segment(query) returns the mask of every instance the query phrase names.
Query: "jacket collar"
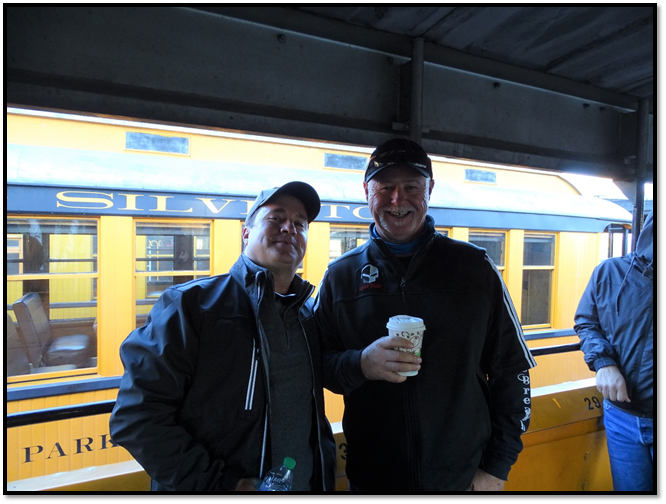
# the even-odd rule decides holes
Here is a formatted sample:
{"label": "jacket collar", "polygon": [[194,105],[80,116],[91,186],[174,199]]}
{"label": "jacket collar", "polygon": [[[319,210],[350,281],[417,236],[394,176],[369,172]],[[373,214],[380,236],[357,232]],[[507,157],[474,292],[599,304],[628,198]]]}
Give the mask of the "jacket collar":
{"label": "jacket collar", "polygon": [[[270,270],[255,263],[248,257],[242,253],[239,258],[229,271],[230,275],[241,285],[242,285],[252,300],[258,305],[267,292],[275,293],[273,275]],[[313,286],[308,282],[297,275],[295,275],[291,285],[290,292],[295,293],[297,300],[306,299],[311,293]]]}
{"label": "jacket collar", "polygon": [[386,244],[389,250],[396,255],[414,255],[419,248],[426,242],[431,235],[435,233],[434,220],[431,216],[426,215],[424,223],[424,227],[419,236],[409,243],[401,244],[393,244],[388,242],[380,237],[376,229],[376,223],[370,224],[370,236],[373,241],[380,241]]}

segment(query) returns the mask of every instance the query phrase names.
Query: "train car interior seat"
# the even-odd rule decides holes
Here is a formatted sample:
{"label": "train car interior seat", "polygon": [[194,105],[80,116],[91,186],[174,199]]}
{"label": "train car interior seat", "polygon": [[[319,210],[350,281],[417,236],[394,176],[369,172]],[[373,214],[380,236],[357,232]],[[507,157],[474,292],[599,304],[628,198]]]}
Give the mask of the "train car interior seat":
{"label": "train car interior seat", "polygon": [[27,349],[23,344],[19,336],[13,321],[9,313],[6,313],[6,372],[7,376],[12,376],[25,374],[29,374],[31,369],[31,364],[27,353]]}
{"label": "train car interior seat", "polygon": [[53,338],[51,333],[50,324],[45,312],[40,296],[35,292],[30,292],[23,296],[13,304],[13,309],[18,321],[29,355],[34,356],[38,351],[41,358],[37,363],[33,362],[33,367],[68,365],[73,365],[77,367],[91,367],[91,341],[89,336],[80,334],[68,335]]}
{"label": "train car interior seat", "polygon": [[[9,313],[6,313],[6,376],[12,376],[50,372],[60,371],[72,369],[76,369],[75,364],[67,365],[39,367],[33,367],[27,348],[18,332],[14,323]],[[39,360],[37,360],[37,366],[39,365]],[[39,357],[39,352],[35,354]]]}

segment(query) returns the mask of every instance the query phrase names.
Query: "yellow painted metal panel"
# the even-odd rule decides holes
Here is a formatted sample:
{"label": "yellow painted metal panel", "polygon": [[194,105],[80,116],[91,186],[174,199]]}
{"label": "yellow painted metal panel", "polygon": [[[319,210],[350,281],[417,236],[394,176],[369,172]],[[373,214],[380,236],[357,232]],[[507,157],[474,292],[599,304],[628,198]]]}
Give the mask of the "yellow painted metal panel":
{"label": "yellow painted metal panel", "polygon": [[[569,437],[555,441],[534,446],[526,446],[511,471],[505,486],[505,491],[544,492],[556,492],[609,491],[613,490],[604,429],[582,435]],[[572,426],[564,426],[561,428],[571,430]],[[531,434],[525,434],[523,438],[529,438]]]}
{"label": "yellow painted metal panel", "polygon": [[217,219],[213,221],[212,237],[211,242],[212,246],[211,255],[211,275],[218,275],[227,273],[231,267],[237,260],[241,252],[241,243],[242,239],[241,228],[241,222],[237,220]]}
{"label": "yellow painted metal panel", "polygon": [[[6,434],[6,469],[7,481],[14,481],[90,467],[131,460],[129,453],[123,448],[112,444],[108,427],[109,414],[80,418],[7,429]],[[7,403],[8,413],[10,413],[115,399],[117,394],[117,389],[106,390],[15,401]]]}
{"label": "yellow painted metal panel", "polygon": [[450,238],[463,241],[469,241],[469,228],[452,227],[450,231]]}
{"label": "yellow painted metal panel", "polygon": [[525,447],[511,471],[505,490],[530,491],[612,491],[612,483],[602,418],[603,412],[602,402],[603,398],[594,384],[594,378],[575,382],[534,389],[532,400],[532,416],[529,431],[522,436]]}
{"label": "yellow painted metal panel", "polygon": [[341,422],[344,410],[344,403],[343,396],[339,394],[336,394],[324,388],[325,410],[325,414],[330,423]]}
{"label": "yellow painted metal panel", "polygon": [[328,266],[330,234],[330,224],[325,222],[312,222],[309,227],[308,238],[307,252],[304,258],[304,272],[303,277],[317,288],[321,281]]}
{"label": "yellow painted metal panel", "polygon": [[35,145],[62,148],[89,150],[99,150],[113,152],[124,152],[126,127],[107,125],[98,125],[84,122],[59,119],[7,114],[6,118],[7,122],[6,134],[8,144]]}
{"label": "yellow painted metal panel", "polygon": [[111,492],[115,491],[130,492],[139,492],[150,491],[150,478],[140,465],[134,460],[101,466],[97,466],[58,474],[37,477],[8,483],[6,488],[8,492],[58,491],[63,492]]}
{"label": "yellow painted metal panel", "polygon": [[524,248],[524,230],[511,230],[507,232],[506,255],[506,267],[504,273],[504,279],[517,313],[520,316],[522,305],[523,260]]}
{"label": "yellow painted metal panel", "polygon": [[100,279],[98,285],[98,373],[103,376],[121,375],[123,370],[118,351],[120,344],[135,327],[133,270],[134,266],[133,246],[134,238],[133,221],[131,217],[101,216],[100,221],[99,252],[99,265]]}
{"label": "yellow painted metal panel", "polygon": [[594,268],[599,263],[599,235],[586,233],[563,233],[559,233],[559,251],[558,264],[555,273],[557,285],[557,298],[554,304],[553,327],[560,328],[568,328],[573,327],[575,313],[577,306]]}

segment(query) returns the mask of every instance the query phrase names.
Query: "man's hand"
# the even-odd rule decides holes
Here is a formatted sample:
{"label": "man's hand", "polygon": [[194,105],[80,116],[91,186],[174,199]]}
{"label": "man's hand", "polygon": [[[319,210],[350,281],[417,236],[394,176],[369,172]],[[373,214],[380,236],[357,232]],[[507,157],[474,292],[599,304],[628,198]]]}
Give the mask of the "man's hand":
{"label": "man's hand", "polygon": [[258,487],[259,487],[262,481],[258,478],[244,478],[239,480],[236,486],[235,491],[258,491]]}
{"label": "man's hand", "polygon": [[471,491],[503,491],[505,481],[495,477],[480,469],[477,469],[472,481],[466,490]]}
{"label": "man's hand", "polygon": [[612,365],[603,367],[596,372],[596,385],[598,390],[602,393],[603,397],[611,401],[631,402],[628,396],[625,380],[617,366]]}
{"label": "man's hand", "polygon": [[412,349],[413,345],[409,340],[396,336],[385,336],[375,341],[363,350],[361,357],[361,368],[366,378],[370,380],[383,380],[395,383],[400,383],[405,381],[408,377],[397,374],[398,370],[399,372],[418,371],[420,368],[421,358],[410,353],[397,350],[396,348]]}

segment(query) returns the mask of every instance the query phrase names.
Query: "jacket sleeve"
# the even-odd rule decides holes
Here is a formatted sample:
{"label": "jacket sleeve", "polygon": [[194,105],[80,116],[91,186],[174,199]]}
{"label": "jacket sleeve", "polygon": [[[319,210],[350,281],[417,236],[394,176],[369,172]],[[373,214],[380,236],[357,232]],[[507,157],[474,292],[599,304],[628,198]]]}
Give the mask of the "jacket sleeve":
{"label": "jacket sleeve", "polygon": [[211,459],[205,447],[192,437],[187,430],[178,423],[179,412],[193,375],[198,349],[198,338],[183,309],[181,292],[169,288],[160,298],[152,310],[145,326],[132,332],[121,345],[120,352],[125,371],[121,380],[117,401],[110,419],[110,433],[114,442],[126,448],[143,467],[152,479],[171,490],[199,491],[206,490],[233,490],[239,478],[224,473],[224,461]]}
{"label": "jacket sleeve", "polygon": [[598,311],[597,300],[597,284],[602,264],[593,270],[593,272],[579,303],[574,319],[574,329],[580,339],[585,361],[591,371],[597,371],[603,367],[617,364],[617,357],[601,323]]}
{"label": "jacket sleeve", "polygon": [[359,387],[367,380],[362,372],[360,360],[362,349],[346,350],[340,337],[337,322],[334,313],[332,290],[330,282],[329,271],[327,270],[318,290],[315,303],[315,318],[320,330],[322,349],[323,381],[324,387],[337,394],[348,394]]}
{"label": "jacket sleeve", "polygon": [[529,369],[517,371],[496,371],[489,378],[489,385],[492,399],[491,414],[492,428],[491,437],[486,445],[481,465],[481,469],[496,477],[506,481],[511,468],[516,461],[523,447],[521,436],[529,427],[531,412],[531,393]]}
{"label": "jacket sleeve", "polygon": [[488,258],[487,263],[491,266],[488,276],[490,300],[492,308],[487,337],[482,356],[482,368],[486,374],[490,397],[491,435],[485,447],[480,468],[492,475],[506,481],[511,468],[523,447],[521,435],[528,430],[531,413],[531,391],[529,369],[536,365],[524,339],[520,323],[507,289],[499,273]]}

